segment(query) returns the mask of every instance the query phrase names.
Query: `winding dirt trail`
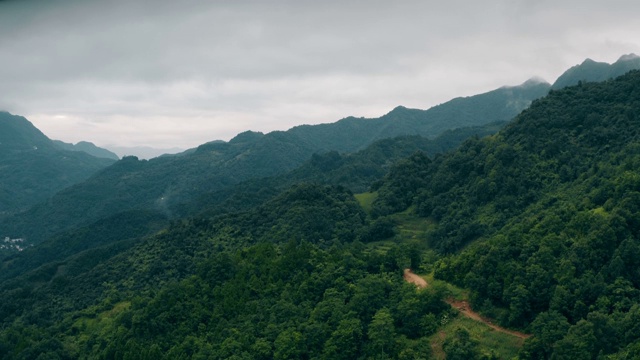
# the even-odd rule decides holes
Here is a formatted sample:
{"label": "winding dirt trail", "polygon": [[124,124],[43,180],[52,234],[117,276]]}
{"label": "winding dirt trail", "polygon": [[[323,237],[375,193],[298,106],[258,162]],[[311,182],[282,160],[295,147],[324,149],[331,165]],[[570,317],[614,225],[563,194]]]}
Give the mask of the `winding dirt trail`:
{"label": "winding dirt trail", "polygon": [[[507,329],[494,324],[490,319],[483,317],[478,313],[473,311],[468,301],[464,301],[456,300],[452,298],[448,298],[444,302],[457,309],[460,313],[469,318],[483,323],[493,329],[497,331],[524,339],[531,337],[531,335],[520,332]],[[424,288],[428,286],[428,283],[422,278],[414,273],[409,269],[405,269],[403,277],[408,282],[413,283],[420,288]]]}

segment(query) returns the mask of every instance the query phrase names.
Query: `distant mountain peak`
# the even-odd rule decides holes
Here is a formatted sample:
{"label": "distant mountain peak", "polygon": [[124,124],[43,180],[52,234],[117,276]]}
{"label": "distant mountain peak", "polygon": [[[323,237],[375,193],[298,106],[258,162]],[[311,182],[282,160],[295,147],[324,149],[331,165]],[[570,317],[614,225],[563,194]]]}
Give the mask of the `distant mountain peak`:
{"label": "distant mountain peak", "polygon": [[543,78],[538,76],[534,76],[526,81],[519,86],[524,87],[526,87],[533,86],[541,84],[547,84],[551,85]]}
{"label": "distant mountain peak", "polygon": [[623,55],[613,65],[605,62],[598,62],[588,58],[584,60],[581,64],[572,67],[566,71],[557,79],[552,88],[557,90],[569,86],[576,85],[581,82],[596,82],[608,80],[622,75],[632,70],[640,69],[640,57],[632,53]]}
{"label": "distant mountain peak", "polygon": [[398,106],[397,106],[388,113],[387,112],[386,116],[397,114],[401,114],[409,110],[407,107],[400,105]]}
{"label": "distant mountain peak", "polygon": [[590,58],[586,58],[581,64],[582,65],[589,64],[600,63]]}
{"label": "distant mountain peak", "polygon": [[626,54],[621,56],[617,61],[618,62],[625,61],[629,61],[637,59],[639,59],[640,57],[634,53],[629,53],[631,54]]}
{"label": "distant mountain peak", "polygon": [[236,136],[229,141],[229,143],[251,142],[255,141],[263,137],[265,133],[253,131],[248,130],[250,131],[245,131],[236,135]]}

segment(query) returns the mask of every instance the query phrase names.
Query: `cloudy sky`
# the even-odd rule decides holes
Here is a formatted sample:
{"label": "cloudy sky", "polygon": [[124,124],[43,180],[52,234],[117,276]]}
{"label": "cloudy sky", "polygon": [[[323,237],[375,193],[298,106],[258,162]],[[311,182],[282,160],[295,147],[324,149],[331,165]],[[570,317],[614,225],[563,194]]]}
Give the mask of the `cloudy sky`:
{"label": "cloudy sky", "polygon": [[517,85],[536,75],[552,83],[563,71],[588,57],[597,61],[614,62],[621,54],[640,53],[640,2],[615,0],[601,1],[523,0],[483,1],[385,1],[326,0],[254,1],[152,0],[0,0],[0,109],[27,117],[49,137],[70,142],[85,140],[101,145],[172,147],[189,148],[213,139],[228,139],[247,129],[260,131],[285,130],[295,125],[332,122],[347,116],[379,117],[398,105],[426,109],[455,97],[482,93],[504,85]]}

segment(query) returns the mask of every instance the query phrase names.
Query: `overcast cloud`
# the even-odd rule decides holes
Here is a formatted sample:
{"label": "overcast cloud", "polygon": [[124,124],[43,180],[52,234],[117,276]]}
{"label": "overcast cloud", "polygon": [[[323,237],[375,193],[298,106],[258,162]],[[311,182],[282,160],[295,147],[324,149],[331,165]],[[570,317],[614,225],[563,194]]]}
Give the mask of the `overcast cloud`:
{"label": "overcast cloud", "polygon": [[0,108],[26,117],[51,138],[72,142],[86,140],[101,145],[172,147],[191,147],[216,139],[226,140],[247,129],[260,131],[285,130],[295,125],[333,122],[350,115],[376,118],[398,105],[425,109],[456,97],[485,92],[504,85],[517,85],[536,75],[552,83],[563,71],[588,57],[598,61],[614,62],[621,54],[640,53],[640,3],[636,1],[415,1],[238,1],[12,0],[0,2]]}

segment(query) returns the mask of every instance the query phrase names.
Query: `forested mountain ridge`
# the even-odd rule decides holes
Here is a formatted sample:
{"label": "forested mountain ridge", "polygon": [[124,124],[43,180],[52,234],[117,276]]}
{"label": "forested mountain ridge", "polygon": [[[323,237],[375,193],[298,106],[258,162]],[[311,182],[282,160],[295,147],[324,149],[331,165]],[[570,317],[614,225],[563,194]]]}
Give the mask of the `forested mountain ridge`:
{"label": "forested mountain ridge", "polygon": [[[131,211],[136,209],[163,214],[169,218],[178,218],[206,212],[210,214],[246,210],[271,198],[294,184],[302,182],[343,185],[355,191],[364,191],[375,181],[380,179],[393,162],[416,151],[423,151],[433,155],[453,148],[470,136],[482,136],[497,132],[505,123],[497,123],[479,127],[451,130],[432,140],[417,136],[380,140],[368,148],[352,154],[340,154],[336,152],[314,155],[298,168],[277,176],[245,180],[236,184],[213,184],[212,188],[194,184],[192,188],[196,195],[184,200],[171,202],[167,193],[162,192],[166,183],[159,175],[147,179],[149,162],[127,157],[96,177],[61,192],[45,203],[35,206],[27,212],[8,218],[0,228],[17,235],[43,241],[51,235],[81,226],[85,227],[104,217],[108,218],[117,213]],[[95,191],[119,192],[118,196],[94,202],[85,200],[101,195]],[[262,134],[246,132],[240,135],[231,144],[242,143],[247,137],[260,138]],[[153,161],[161,161],[165,164],[180,163],[180,157],[164,157]],[[201,146],[206,149],[228,146],[228,143],[212,143]],[[122,189],[122,178],[131,183],[138,183],[130,190]],[[177,165],[171,169],[178,175],[184,168]],[[191,172],[205,172],[203,168],[192,167]],[[151,196],[152,203],[140,200]],[[157,199],[166,196],[166,201]],[[149,194],[157,193],[155,198]],[[183,172],[181,176],[190,176]]]}
{"label": "forested mountain ridge", "polygon": [[85,153],[68,151],[61,149],[27,120],[22,117],[5,112],[0,112],[0,218],[3,214],[24,210],[37,203],[46,199],[62,189],[86,179],[97,171],[113,163],[113,160],[96,158]]}
{"label": "forested mountain ridge", "polygon": [[[399,135],[418,135],[433,138],[447,130],[473,125],[489,124],[500,120],[507,121],[534,100],[547,92],[549,85],[541,82],[528,82],[520,86],[505,87],[483,94],[466,98],[458,98],[428,110],[413,110],[400,107],[379,119],[345,119],[333,124],[296,127],[287,131],[276,131],[266,134],[248,131],[240,134],[228,142],[217,141],[204,144],[180,155],[155,158],[148,161],[127,157],[82,183],[64,190],[26,212],[0,222],[0,228],[6,232],[0,236],[25,238],[33,244],[43,240],[43,236],[65,230],[77,225],[85,225],[118,212],[136,209],[151,209],[165,211],[168,216],[203,194],[218,192],[250,179],[281,175],[298,167],[315,154],[329,151],[348,152],[364,149],[374,141]],[[31,219],[40,219],[47,224],[34,225]]]}
{"label": "forested mountain ridge", "polygon": [[77,151],[81,151],[91,155],[95,157],[101,158],[105,158],[115,160],[119,160],[119,157],[114,153],[106,149],[99,147],[94,144],[90,142],[85,141],[81,141],[75,144],[69,143],[64,142],[59,140],[52,141],[58,146],[64,150]]}
{"label": "forested mountain ridge", "polygon": [[640,252],[639,223],[640,182],[638,173],[640,154],[640,71],[633,71],[617,79],[600,83],[587,83],[552,92],[546,97],[535,102],[498,134],[481,139],[470,139],[454,152],[432,159],[416,155],[397,165],[379,188],[373,213],[382,216],[414,206],[418,213],[438,223],[427,235],[428,242],[446,256],[436,266],[435,276],[471,289],[474,305],[506,325],[525,328],[535,335],[526,342],[520,355],[521,359],[592,359],[606,355],[613,359],[637,358],[640,354],[640,333],[636,330],[640,313],[639,256]]}
{"label": "forested mountain ridge", "polygon": [[340,153],[336,151],[312,154],[311,158],[297,168],[278,176],[248,180],[226,189],[200,195],[195,201],[184,203],[177,207],[176,213],[180,216],[187,216],[204,212],[210,214],[246,210],[271,198],[295,184],[308,183],[343,186],[355,193],[364,192],[377,181],[381,179],[395,162],[417,152],[423,152],[430,156],[452,150],[465,140],[474,136],[482,137],[496,132],[507,123],[493,123],[482,126],[463,128],[447,131],[432,140],[419,136],[404,136],[376,141],[365,149],[352,153]]}
{"label": "forested mountain ridge", "polygon": [[611,64],[603,62],[598,62],[588,59],[578,65],[573,66],[562,74],[554,83],[551,88],[555,90],[570,86],[576,85],[580,82],[600,82],[620,76],[632,70],[636,70],[640,69],[640,57],[634,54],[628,54],[620,57],[615,63]]}
{"label": "forested mountain ridge", "polygon": [[[315,155],[300,167],[283,175],[246,181],[224,190],[202,194],[195,200],[178,206],[174,218],[193,216],[211,216],[248,210],[270,200],[294,185],[302,183],[328,184],[345,186],[354,191],[364,191],[374,182],[380,179],[394,162],[417,151],[422,151],[432,156],[453,148],[466,139],[473,136],[482,136],[495,133],[505,124],[501,123],[479,127],[451,130],[432,140],[416,136],[402,137],[377,141],[366,149],[352,154],[340,154],[336,152]],[[99,220],[94,223],[83,224],[80,228],[58,229],[55,236],[48,238],[51,233],[42,236],[46,241],[39,245],[13,255],[0,262],[0,282],[53,261],[60,261],[78,252],[105,245],[124,239],[138,237],[160,229],[161,224],[166,225],[169,221],[166,209],[157,208],[123,211]],[[64,218],[56,218],[55,223],[64,223]]]}
{"label": "forested mountain ridge", "polygon": [[[25,218],[51,219],[48,214],[54,213],[67,218],[75,218],[80,221],[67,224],[60,218],[55,219],[47,233],[52,233],[80,224],[86,225],[103,217],[113,215],[115,210],[124,211],[138,208],[162,210],[171,216],[202,194],[219,192],[246,180],[283,174],[294,169],[305,162],[314,154],[333,151],[350,152],[364,149],[374,141],[401,135],[418,135],[432,139],[445,130],[510,120],[534,100],[543,96],[548,92],[550,85],[542,81],[530,80],[518,86],[504,87],[479,95],[455,99],[427,110],[419,110],[400,107],[377,119],[347,118],[334,123],[310,126],[306,125],[295,127],[287,131],[277,131],[267,134],[249,132],[240,134],[229,142],[211,142],[186,152],[177,157],[172,156],[160,158],[134,165],[131,157],[126,159],[126,165],[105,171],[86,183],[66,190],[50,200],[15,218],[5,220],[1,227],[6,231],[1,236],[34,238],[35,242],[42,241],[40,230],[27,222]],[[633,62],[632,56],[618,61],[626,63]],[[128,175],[122,172],[124,168],[128,169],[135,172]]]}
{"label": "forested mountain ridge", "polygon": [[308,125],[297,126],[287,131],[320,149],[347,152],[363,149],[375,140],[403,135],[418,135],[429,138],[433,138],[446,130],[464,127],[479,126],[495,122],[502,122],[510,120],[529,105],[534,100],[547,94],[551,84],[541,81],[530,80],[518,86],[507,86],[485,93],[467,97],[459,97],[425,110],[411,109],[399,106],[387,114],[377,119],[369,119],[349,117],[332,124]]}

